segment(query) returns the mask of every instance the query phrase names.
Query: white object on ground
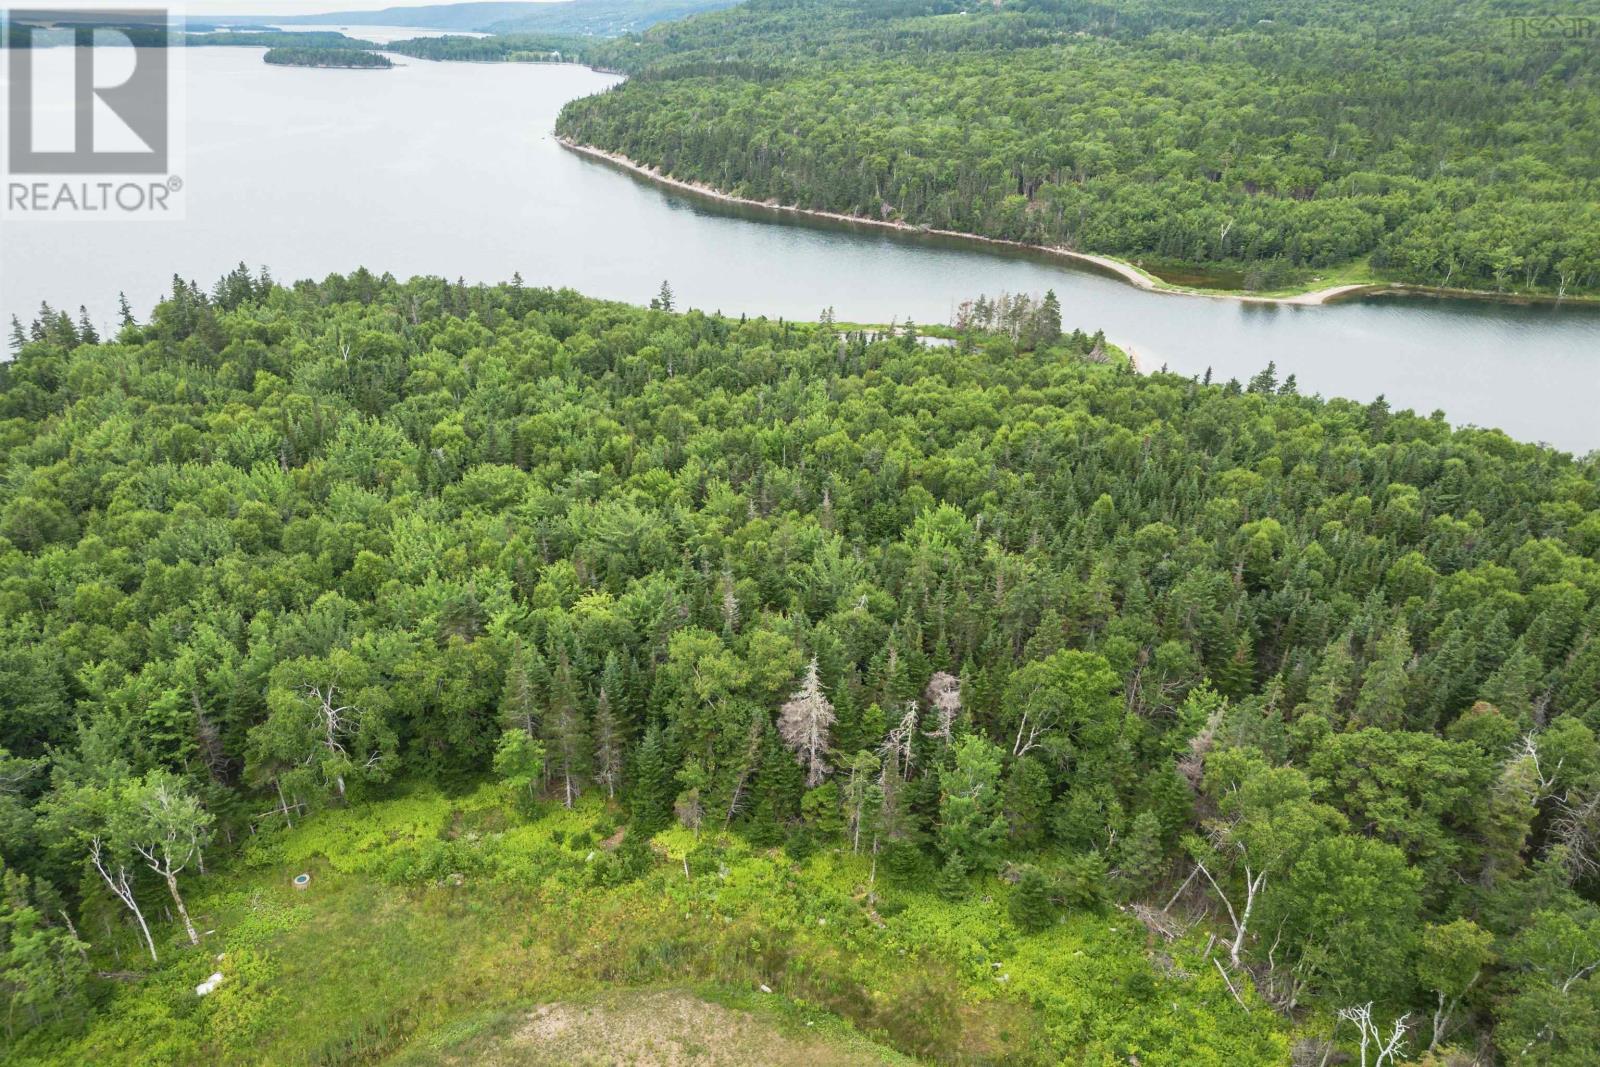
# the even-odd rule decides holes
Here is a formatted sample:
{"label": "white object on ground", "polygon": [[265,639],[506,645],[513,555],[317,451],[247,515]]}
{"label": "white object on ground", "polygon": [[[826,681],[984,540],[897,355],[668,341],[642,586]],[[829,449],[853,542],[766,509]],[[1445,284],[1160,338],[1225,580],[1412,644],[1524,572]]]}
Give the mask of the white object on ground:
{"label": "white object on ground", "polygon": [[197,996],[203,997],[214,991],[221,983],[225,976],[220,972],[216,972],[203,982],[199,984],[194,988]]}

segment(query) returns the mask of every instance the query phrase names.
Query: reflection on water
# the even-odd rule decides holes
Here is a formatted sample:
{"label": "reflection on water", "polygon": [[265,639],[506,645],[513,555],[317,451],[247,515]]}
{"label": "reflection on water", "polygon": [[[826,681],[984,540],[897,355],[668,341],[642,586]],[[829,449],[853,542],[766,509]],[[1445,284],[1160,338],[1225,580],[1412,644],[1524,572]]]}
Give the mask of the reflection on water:
{"label": "reflection on water", "polygon": [[669,278],[682,306],[811,320],[831,306],[840,321],[947,323],[958,303],[980,293],[1057,291],[1069,328],[1103,329],[1109,338],[1138,352],[1145,367],[1244,379],[1272,361],[1306,390],[1367,400],[1383,392],[1395,408],[1444,409],[1455,422],[1493,426],[1583,452],[1600,445],[1600,313],[1385,297],[1321,308],[1281,307],[1150,293],[1040,254],[1002,252],[941,238],[836,223],[799,225],[796,217],[676,194],[562,149],[549,133],[563,101],[603,89],[617,79],[574,66],[434,63],[412,60],[377,79],[343,72],[266,67],[254,49],[196,48],[189,53],[188,219],[182,224],[6,224],[0,241],[0,312],[25,314],[42,300],[74,308],[85,302],[100,322],[111,320],[119,290],[143,309],[160,296],[174,272],[210,281],[239,262],[266,266],[284,280],[355,268],[496,282],[519,272],[530,285],[566,285],[597,296],[645,303]]}

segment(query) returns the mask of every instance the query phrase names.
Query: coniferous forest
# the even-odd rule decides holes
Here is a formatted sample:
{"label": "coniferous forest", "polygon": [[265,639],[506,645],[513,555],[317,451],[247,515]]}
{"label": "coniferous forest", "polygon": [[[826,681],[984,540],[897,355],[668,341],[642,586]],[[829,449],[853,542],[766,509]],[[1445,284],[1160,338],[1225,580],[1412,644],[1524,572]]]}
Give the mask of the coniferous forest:
{"label": "coniferous forest", "polygon": [[1087,4],[1062,0],[753,0],[736,8],[654,28],[639,36],[582,45],[584,59],[631,74],[615,91],[569,104],[557,129],[567,136],[747,198],[1116,256],[1221,287],[1278,290],[1331,281],[1390,280],[1431,286],[1566,296],[1600,287],[1600,8],[1588,1],[1559,8],[1519,2],[1409,0],[1379,5],[1349,0],[1287,5],[1244,0],[1096,0]]}
{"label": "coniferous forest", "polygon": [[0,812],[0,982],[11,1063],[375,1062],[416,1041],[417,1055],[490,1036],[519,1000],[661,981],[778,992],[878,1045],[877,1062],[1231,1064],[1361,1062],[1592,1064],[1600,1028],[1600,466],[1378,403],[1308,398],[1268,367],[1247,382],[1136,374],[1100,335],[1063,326],[1056,298],[977,297],[946,330],[737,319],[678,309],[667,284],[646,310],[549,290],[355,274],[286,286],[240,268],[208,291],[180,280],[146,323],[128,313],[113,337],[51,308],[13,329],[14,361],[0,365]]}

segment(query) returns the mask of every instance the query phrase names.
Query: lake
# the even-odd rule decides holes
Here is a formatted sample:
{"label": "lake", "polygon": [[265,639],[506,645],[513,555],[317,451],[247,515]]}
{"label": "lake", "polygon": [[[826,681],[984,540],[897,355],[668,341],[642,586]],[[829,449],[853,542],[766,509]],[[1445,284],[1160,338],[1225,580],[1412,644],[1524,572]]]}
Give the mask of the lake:
{"label": "lake", "polygon": [[1600,313],[1386,297],[1327,307],[1277,307],[1152,293],[1038,256],[1004,254],[943,241],[838,225],[813,225],[675,194],[561,149],[551,133],[564,101],[603,90],[618,79],[573,65],[443,64],[401,58],[391,72],[267,67],[259,49],[204,47],[189,50],[187,220],[180,223],[16,223],[0,228],[0,314],[27,316],[43,299],[111,322],[120,290],[143,312],[168,288],[173,273],[209,283],[242,260],[285,281],[366,267],[375,271],[497,282],[519,271],[529,285],[566,285],[592,295],[643,304],[669,279],[681,306],[814,320],[829,306],[841,320],[947,322],[957,302],[981,293],[1057,291],[1068,327],[1101,328],[1149,367],[1244,379],[1272,361],[1306,391],[1369,400],[1382,392],[1395,408],[1443,409],[1455,423],[1498,427],[1515,436],[1585,453],[1600,444]]}

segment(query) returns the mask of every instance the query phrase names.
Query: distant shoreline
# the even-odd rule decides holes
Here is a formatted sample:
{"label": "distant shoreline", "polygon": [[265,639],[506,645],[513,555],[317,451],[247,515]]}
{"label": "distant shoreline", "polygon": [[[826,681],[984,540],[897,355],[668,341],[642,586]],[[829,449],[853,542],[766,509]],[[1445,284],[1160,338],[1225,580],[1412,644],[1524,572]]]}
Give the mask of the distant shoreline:
{"label": "distant shoreline", "polygon": [[1045,246],[969,233],[801,207],[737,196],[707,184],[664,175],[656,166],[645,165],[625,156],[558,135],[554,137],[565,149],[618,168],[662,186],[720,202],[912,234],[943,237],[986,246],[997,246],[1051,256],[1086,266],[1145,291],[1167,295],[1229,300],[1245,303],[1290,306],[1322,306],[1362,296],[1383,295],[1406,295],[1515,304],[1574,305],[1600,308],[1600,297],[1510,294],[1479,290],[1455,289],[1396,282],[1342,284],[1285,296],[1256,295],[1171,285],[1125,261],[1113,257],[1082,252],[1059,246]]}
{"label": "distant shoreline", "polygon": [[371,70],[391,70],[395,65],[391,59],[375,50],[311,47],[278,46],[270,48],[263,54],[262,60],[266,65],[310,69]]}

